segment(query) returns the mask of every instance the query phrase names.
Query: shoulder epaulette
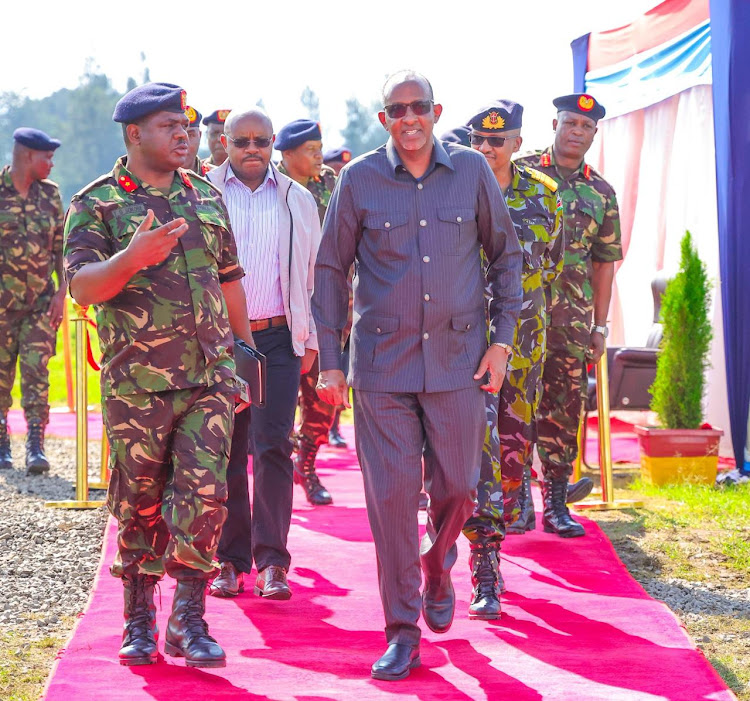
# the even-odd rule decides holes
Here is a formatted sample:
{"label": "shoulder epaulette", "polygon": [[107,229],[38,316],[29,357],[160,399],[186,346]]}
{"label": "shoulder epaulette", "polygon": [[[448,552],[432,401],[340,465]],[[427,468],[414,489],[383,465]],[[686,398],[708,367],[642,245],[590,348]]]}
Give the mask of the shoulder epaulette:
{"label": "shoulder epaulette", "polygon": [[203,175],[198,174],[191,170],[182,170],[181,168],[181,172],[186,175],[190,178],[198,182],[202,185],[206,185],[210,187],[215,193],[221,196],[221,190],[219,190],[215,184],[211,182],[208,178]]}
{"label": "shoulder epaulette", "polygon": [[99,186],[104,184],[108,180],[112,178],[112,173],[107,173],[100,176],[85,186],[74,195],[73,199],[79,198]]}
{"label": "shoulder epaulette", "polygon": [[542,183],[554,193],[558,190],[558,185],[554,179],[538,170],[527,166],[525,166],[525,170],[530,177],[535,180]]}

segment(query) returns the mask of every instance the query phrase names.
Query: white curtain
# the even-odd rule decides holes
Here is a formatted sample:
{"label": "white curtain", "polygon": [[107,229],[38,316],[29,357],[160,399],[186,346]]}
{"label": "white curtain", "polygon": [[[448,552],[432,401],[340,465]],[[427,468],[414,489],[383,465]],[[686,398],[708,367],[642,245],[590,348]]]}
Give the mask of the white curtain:
{"label": "white curtain", "polygon": [[651,281],[659,270],[672,275],[679,266],[680,241],[686,230],[690,230],[714,286],[712,313],[714,332],[710,368],[707,374],[706,421],[725,430],[721,453],[731,452],[721,316],[712,103],[711,85],[694,87],[642,110],[599,122],[598,138],[587,159],[616,189],[620,208],[625,258],[616,273],[616,288],[610,313],[611,345],[643,346],[652,323]]}

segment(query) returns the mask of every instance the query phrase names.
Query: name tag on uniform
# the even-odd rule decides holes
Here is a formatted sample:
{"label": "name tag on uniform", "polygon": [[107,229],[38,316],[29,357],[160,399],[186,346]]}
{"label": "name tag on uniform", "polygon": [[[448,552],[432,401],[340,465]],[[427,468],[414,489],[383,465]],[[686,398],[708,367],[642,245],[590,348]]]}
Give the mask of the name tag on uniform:
{"label": "name tag on uniform", "polygon": [[113,219],[117,219],[137,215],[145,215],[147,210],[144,204],[134,204],[118,208],[113,213]]}

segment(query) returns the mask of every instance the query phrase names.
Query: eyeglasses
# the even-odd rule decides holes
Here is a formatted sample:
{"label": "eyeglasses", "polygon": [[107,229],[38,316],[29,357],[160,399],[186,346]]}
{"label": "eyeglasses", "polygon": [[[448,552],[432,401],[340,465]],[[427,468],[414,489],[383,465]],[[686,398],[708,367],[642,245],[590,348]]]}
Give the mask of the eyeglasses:
{"label": "eyeglasses", "polygon": [[258,148],[266,148],[272,144],[272,138],[266,137],[261,137],[253,139],[243,137],[236,139],[227,136],[227,139],[233,143],[233,145],[239,149],[246,149],[251,144]]}
{"label": "eyeglasses", "polygon": [[411,109],[412,113],[417,116],[422,116],[430,112],[433,104],[433,100],[417,100],[410,103],[394,103],[384,106],[384,110],[389,118],[394,119],[400,119],[407,115],[407,109]]}
{"label": "eyeglasses", "polygon": [[476,134],[470,134],[470,143],[474,146],[479,146],[483,144],[485,140],[488,142],[491,147],[503,147],[506,141],[517,137],[484,136]]}

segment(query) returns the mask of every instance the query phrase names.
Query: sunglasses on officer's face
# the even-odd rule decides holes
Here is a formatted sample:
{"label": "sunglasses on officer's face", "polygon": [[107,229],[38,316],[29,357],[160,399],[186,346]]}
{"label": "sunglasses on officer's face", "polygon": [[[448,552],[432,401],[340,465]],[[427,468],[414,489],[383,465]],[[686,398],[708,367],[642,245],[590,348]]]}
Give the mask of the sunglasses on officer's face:
{"label": "sunglasses on officer's face", "polygon": [[503,147],[506,141],[517,137],[515,137],[484,136],[476,134],[470,134],[470,143],[474,146],[479,146],[483,144],[486,139],[490,146],[496,148]]}
{"label": "sunglasses on officer's face", "polygon": [[236,139],[227,136],[227,139],[233,143],[233,145],[239,149],[246,149],[251,143],[258,148],[266,148],[272,144],[272,138],[266,137],[261,137],[253,139],[243,137]]}
{"label": "sunglasses on officer's face", "polygon": [[433,100],[417,100],[410,103],[394,103],[384,106],[384,110],[388,117],[392,119],[400,119],[406,116],[408,109],[411,109],[412,113],[417,116],[422,116],[429,113],[433,104]]}

